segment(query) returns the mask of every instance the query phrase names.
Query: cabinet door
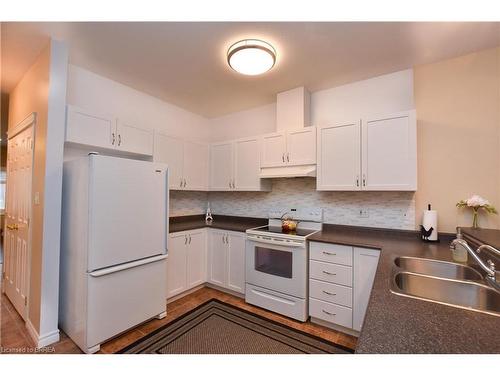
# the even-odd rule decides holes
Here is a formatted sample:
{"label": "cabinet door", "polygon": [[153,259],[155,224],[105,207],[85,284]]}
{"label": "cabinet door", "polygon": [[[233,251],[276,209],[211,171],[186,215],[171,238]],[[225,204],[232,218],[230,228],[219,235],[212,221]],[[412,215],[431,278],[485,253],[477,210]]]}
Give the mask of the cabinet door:
{"label": "cabinet door", "polygon": [[66,136],[66,141],[78,144],[100,147],[107,148],[113,148],[116,141],[115,126],[115,121],[113,117],[104,115],[97,114],[77,108],[73,106],[67,106],[67,113]]}
{"label": "cabinet door", "polygon": [[412,191],[416,190],[417,169],[416,164],[416,120],[414,111],[393,115],[365,118],[362,123],[362,184],[364,190],[397,190],[402,191],[407,190]]}
{"label": "cabinet door", "polygon": [[323,127],[318,129],[318,138],[317,145],[318,149],[317,170],[317,190],[341,190],[348,191],[361,189],[361,129],[360,120],[338,124],[328,127]]}
{"label": "cabinet door", "polygon": [[239,140],[234,143],[234,178],[235,190],[244,191],[260,190],[261,186],[261,179],[259,178],[260,170],[260,142],[258,138],[253,138],[251,139]]}
{"label": "cabinet door", "polygon": [[371,292],[380,254],[380,251],[371,249],[358,248],[354,247],[354,258],[353,297],[353,329],[360,331],[362,326],[369,299]]}
{"label": "cabinet door", "polygon": [[172,297],[186,290],[187,288],[187,277],[186,273],[187,265],[186,263],[187,259],[186,255],[187,235],[183,233],[169,235],[169,244],[167,262],[167,298]]}
{"label": "cabinet door", "polygon": [[187,245],[187,289],[192,288],[205,282],[207,269],[206,258],[207,247],[206,234],[206,230],[201,230],[199,231],[192,231],[187,234],[188,238]]}
{"label": "cabinet door", "polygon": [[116,148],[122,151],[149,156],[153,155],[153,131],[145,129],[132,125],[123,122],[119,120],[117,122],[117,129]]}
{"label": "cabinet door", "polygon": [[211,163],[210,168],[210,189],[222,191],[228,190],[232,190],[233,166],[233,143],[220,143],[211,145],[210,160]]}
{"label": "cabinet door", "polygon": [[261,167],[272,167],[281,166],[285,165],[286,161],[286,136],[284,132],[281,132],[263,136],[262,144],[261,157]]}
{"label": "cabinet door", "polygon": [[287,152],[286,159],[288,165],[299,165],[316,164],[316,126],[312,126],[287,132]]}
{"label": "cabinet door", "polygon": [[233,233],[229,232],[229,247],[227,264],[228,266],[227,287],[230,289],[243,294],[245,291],[245,255],[246,235],[239,233]]}
{"label": "cabinet door", "polygon": [[227,233],[220,231],[211,230],[209,233],[209,249],[208,272],[208,282],[225,288],[227,278],[226,271],[227,273],[226,262],[228,249],[227,240]]}
{"label": "cabinet door", "polygon": [[172,190],[178,190],[183,189],[183,169],[184,141],[167,136],[160,133],[156,133],[154,139],[154,151],[153,160],[156,162],[166,163],[168,165],[169,177],[168,179],[169,183],[169,188]]}
{"label": "cabinet door", "polygon": [[184,142],[184,154],[183,175],[185,183],[184,190],[191,190],[208,191],[209,153],[208,145],[202,143],[190,142]]}

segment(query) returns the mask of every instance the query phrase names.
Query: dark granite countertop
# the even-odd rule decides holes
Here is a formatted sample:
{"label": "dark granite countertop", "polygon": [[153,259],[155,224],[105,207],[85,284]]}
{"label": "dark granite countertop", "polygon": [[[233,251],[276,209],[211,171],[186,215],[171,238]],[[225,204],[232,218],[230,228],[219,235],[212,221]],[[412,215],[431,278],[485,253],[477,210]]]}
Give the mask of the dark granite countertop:
{"label": "dark granite countertop", "polygon": [[483,243],[487,244],[496,248],[500,250],[500,230],[491,229],[473,228],[461,228],[462,233],[475,239]]}
{"label": "dark granite countertop", "polygon": [[[357,353],[500,353],[500,317],[466,310],[396,295],[391,293],[389,289],[394,258],[400,255],[423,257],[451,261],[449,246],[452,236],[440,235],[441,243],[426,243],[421,241],[417,232],[407,231],[373,229],[332,225],[324,225],[323,231],[311,236],[308,240],[380,249],[381,254],[365,319],[356,350]],[[203,215],[170,218],[170,233],[206,227],[237,231],[244,231],[250,228],[266,225],[268,219],[215,215],[212,225],[206,225]]]}
{"label": "dark granite countertop", "polygon": [[268,220],[263,218],[239,217],[235,216],[213,215],[214,219],[211,224],[206,224],[204,215],[193,215],[189,216],[171,217],[169,221],[169,232],[171,233],[202,228],[206,227],[226,230],[244,232],[248,229],[266,225]]}
{"label": "dark granite countertop", "polygon": [[381,249],[381,254],[365,319],[356,350],[357,353],[500,353],[500,317],[471,311],[396,295],[389,290],[394,258],[399,255],[423,257],[451,261],[449,246],[452,236],[440,236],[441,243],[425,243],[420,240],[417,232],[409,232],[348,227],[342,226],[325,225],[323,231],[311,236],[309,240]]}

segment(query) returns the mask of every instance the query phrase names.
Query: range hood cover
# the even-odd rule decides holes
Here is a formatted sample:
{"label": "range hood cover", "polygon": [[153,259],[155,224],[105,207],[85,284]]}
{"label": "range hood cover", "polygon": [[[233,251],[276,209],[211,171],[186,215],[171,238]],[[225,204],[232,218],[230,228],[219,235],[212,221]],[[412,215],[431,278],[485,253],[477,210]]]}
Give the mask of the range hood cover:
{"label": "range hood cover", "polygon": [[271,167],[261,168],[260,178],[275,178],[298,177],[316,177],[316,165],[304,165],[300,166],[291,166],[275,167]]}

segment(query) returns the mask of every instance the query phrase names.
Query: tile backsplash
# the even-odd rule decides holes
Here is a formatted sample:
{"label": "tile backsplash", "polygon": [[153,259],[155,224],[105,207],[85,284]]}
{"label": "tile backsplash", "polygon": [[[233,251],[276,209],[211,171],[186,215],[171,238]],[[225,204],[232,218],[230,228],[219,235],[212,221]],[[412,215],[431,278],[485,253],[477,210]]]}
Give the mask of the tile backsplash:
{"label": "tile backsplash", "polygon": [[[171,209],[170,216],[179,216],[205,213],[207,199],[210,200],[213,214],[231,215],[253,217],[266,217],[270,209],[277,208],[287,208],[314,207],[324,209],[324,223],[372,227],[415,230],[415,201],[413,192],[324,192],[316,191],[316,180],[312,178],[290,178],[286,179],[273,179],[272,192],[212,192],[211,193],[171,191]],[[365,211],[362,216],[359,211]]]}
{"label": "tile backsplash", "polygon": [[195,215],[200,214],[205,214],[208,200],[208,192],[182,191],[170,190],[170,202],[169,215],[170,217],[181,216]]}

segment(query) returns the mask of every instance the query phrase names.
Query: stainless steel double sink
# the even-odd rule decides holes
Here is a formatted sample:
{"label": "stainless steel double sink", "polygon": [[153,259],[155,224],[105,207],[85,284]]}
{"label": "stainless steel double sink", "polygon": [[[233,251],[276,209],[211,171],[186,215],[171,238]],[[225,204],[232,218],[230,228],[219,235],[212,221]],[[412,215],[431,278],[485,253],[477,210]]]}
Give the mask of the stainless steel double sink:
{"label": "stainless steel double sink", "polygon": [[483,275],[472,267],[462,264],[431,259],[401,256],[394,259],[394,268],[392,274],[390,291],[398,295],[423,300],[494,315],[500,316],[500,293],[484,283]]}

